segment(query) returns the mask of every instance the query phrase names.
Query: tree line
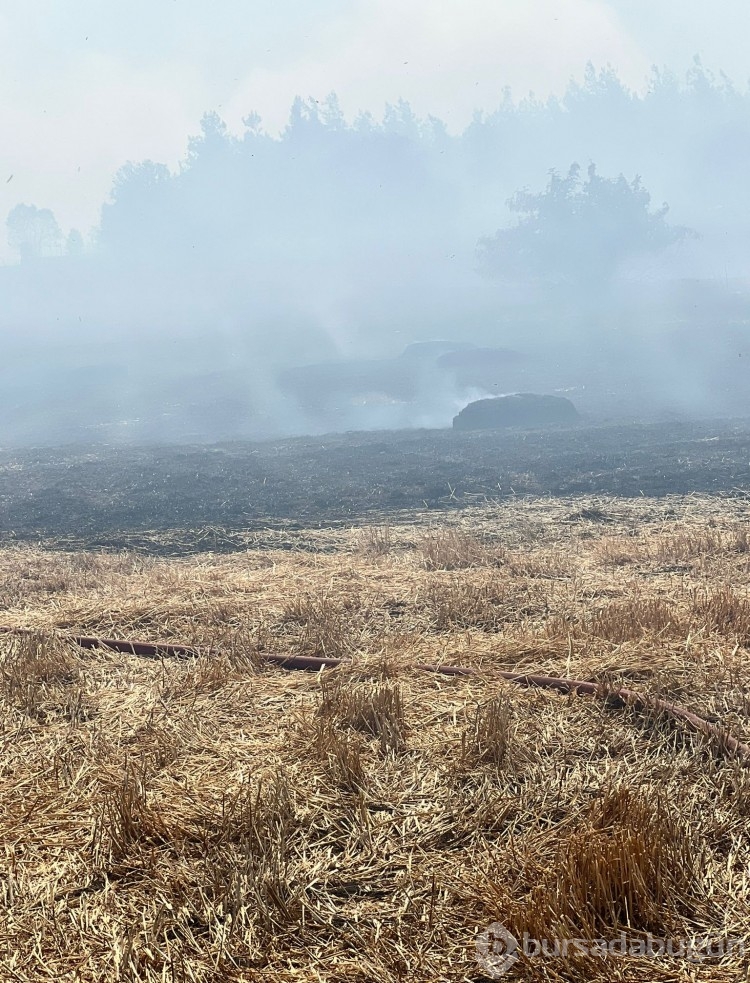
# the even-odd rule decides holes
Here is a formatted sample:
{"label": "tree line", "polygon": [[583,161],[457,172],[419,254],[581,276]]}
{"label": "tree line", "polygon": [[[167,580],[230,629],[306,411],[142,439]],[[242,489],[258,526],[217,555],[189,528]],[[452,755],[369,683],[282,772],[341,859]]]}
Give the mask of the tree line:
{"label": "tree line", "polygon": [[[187,271],[220,267],[237,271],[265,264],[286,265],[292,275],[304,268],[342,264],[357,277],[392,263],[445,265],[450,256],[468,269],[501,279],[589,285],[610,279],[630,257],[657,253],[700,232],[708,237],[730,229],[740,242],[750,204],[745,165],[750,154],[750,94],[695,62],[683,77],[655,68],[645,93],[630,92],[613,70],[588,67],[581,81],[571,83],[563,98],[514,100],[506,90],[494,112],[479,113],[461,133],[451,135],[439,118],[419,118],[405,101],[387,107],[380,121],[365,112],[347,121],[334,94],[324,100],[296,99],[283,133],[270,135],[255,112],[244,118],[242,133],[232,133],[216,113],[207,113],[177,170],[149,160],[127,163],[116,176],[99,225],[86,249],[77,229],[64,235],[50,209],[19,203],[6,218],[9,241],[22,263],[62,255],[76,260],[92,256],[133,266],[148,265]],[[676,221],[667,217],[667,199]]]}

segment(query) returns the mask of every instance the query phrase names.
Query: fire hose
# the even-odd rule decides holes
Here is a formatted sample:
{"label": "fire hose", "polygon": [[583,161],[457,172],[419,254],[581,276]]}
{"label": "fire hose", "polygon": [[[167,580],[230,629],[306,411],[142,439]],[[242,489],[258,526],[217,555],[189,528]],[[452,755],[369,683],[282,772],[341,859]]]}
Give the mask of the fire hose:
{"label": "fire hose", "polygon": [[[500,678],[521,686],[549,689],[566,694],[593,696],[608,706],[618,708],[629,707],[637,712],[657,714],[682,723],[690,730],[710,738],[726,754],[737,758],[743,767],[750,767],[750,746],[732,735],[719,725],[698,714],[670,701],[637,692],[628,688],[613,688],[597,682],[544,675],[499,671]],[[189,659],[199,657],[202,653],[198,647],[172,643],[156,643],[60,633],[60,637],[84,649],[104,649],[143,657]],[[318,671],[350,664],[345,660],[324,656],[284,655],[276,653],[260,653],[258,657],[261,663],[287,670]],[[415,670],[454,676],[479,676],[478,670],[468,667],[434,664],[415,664]],[[0,632],[21,635],[36,634],[29,629],[0,626]]]}

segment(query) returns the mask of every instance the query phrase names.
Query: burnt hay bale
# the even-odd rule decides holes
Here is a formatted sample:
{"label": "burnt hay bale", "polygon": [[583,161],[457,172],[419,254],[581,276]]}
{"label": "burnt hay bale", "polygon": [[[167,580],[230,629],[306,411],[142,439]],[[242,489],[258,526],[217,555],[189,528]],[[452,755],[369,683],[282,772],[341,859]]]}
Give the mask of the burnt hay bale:
{"label": "burnt hay bale", "polygon": [[468,404],[453,420],[453,428],[461,430],[496,429],[510,427],[543,427],[556,424],[574,424],[580,417],[572,401],[563,397],[525,393],[516,394],[478,400]]}

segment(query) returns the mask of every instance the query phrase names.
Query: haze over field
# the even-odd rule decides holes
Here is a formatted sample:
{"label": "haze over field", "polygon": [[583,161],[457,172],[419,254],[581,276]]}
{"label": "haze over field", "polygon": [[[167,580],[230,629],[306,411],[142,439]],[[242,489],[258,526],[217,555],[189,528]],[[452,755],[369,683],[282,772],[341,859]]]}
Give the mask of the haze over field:
{"label": "haze over field", "polygon": [[444,426],[470,398],[520,390],[569,394],[589,420],[749,414],[747,388],[750,234],[750,100],[741,47],[750,12],[740,3],[679,4],[576,2],[403,4],[382,0],[315,5],[219,2],[208,19],[197,2],[128,5],[127,16],[83,0],[68,5],[40,0],[0,15],[4,51],[0,121],[7,136],[1,189],[8,234],[0,275],[0,326],[6,355],[0,370],[0,444],[70,440],[214,439],[377,427]]}

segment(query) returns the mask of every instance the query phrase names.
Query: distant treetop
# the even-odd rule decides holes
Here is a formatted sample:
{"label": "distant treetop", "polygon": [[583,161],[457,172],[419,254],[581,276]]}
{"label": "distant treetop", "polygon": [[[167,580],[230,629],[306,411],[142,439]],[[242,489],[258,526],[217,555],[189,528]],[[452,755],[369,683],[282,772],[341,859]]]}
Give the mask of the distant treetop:
{"label": "distant treetop", "polygon": [[650,196],[638,176],[629,182],[621,173],[615,180],[601,177],[592,163],[583,179],[579,164],[573,163],[564,177],[551,170],[547,186],[542,192],[518,191],[507,202],[509,209],[519,216],[517,223],[480,240],[478,249],[481,267],[486,274],[512,281],[544,281],[551,284],[586,286],[609,283],[624,261],[640,254],[657,252],[691,234],[689,229],[668,225],[668,205],[652,210]]}

